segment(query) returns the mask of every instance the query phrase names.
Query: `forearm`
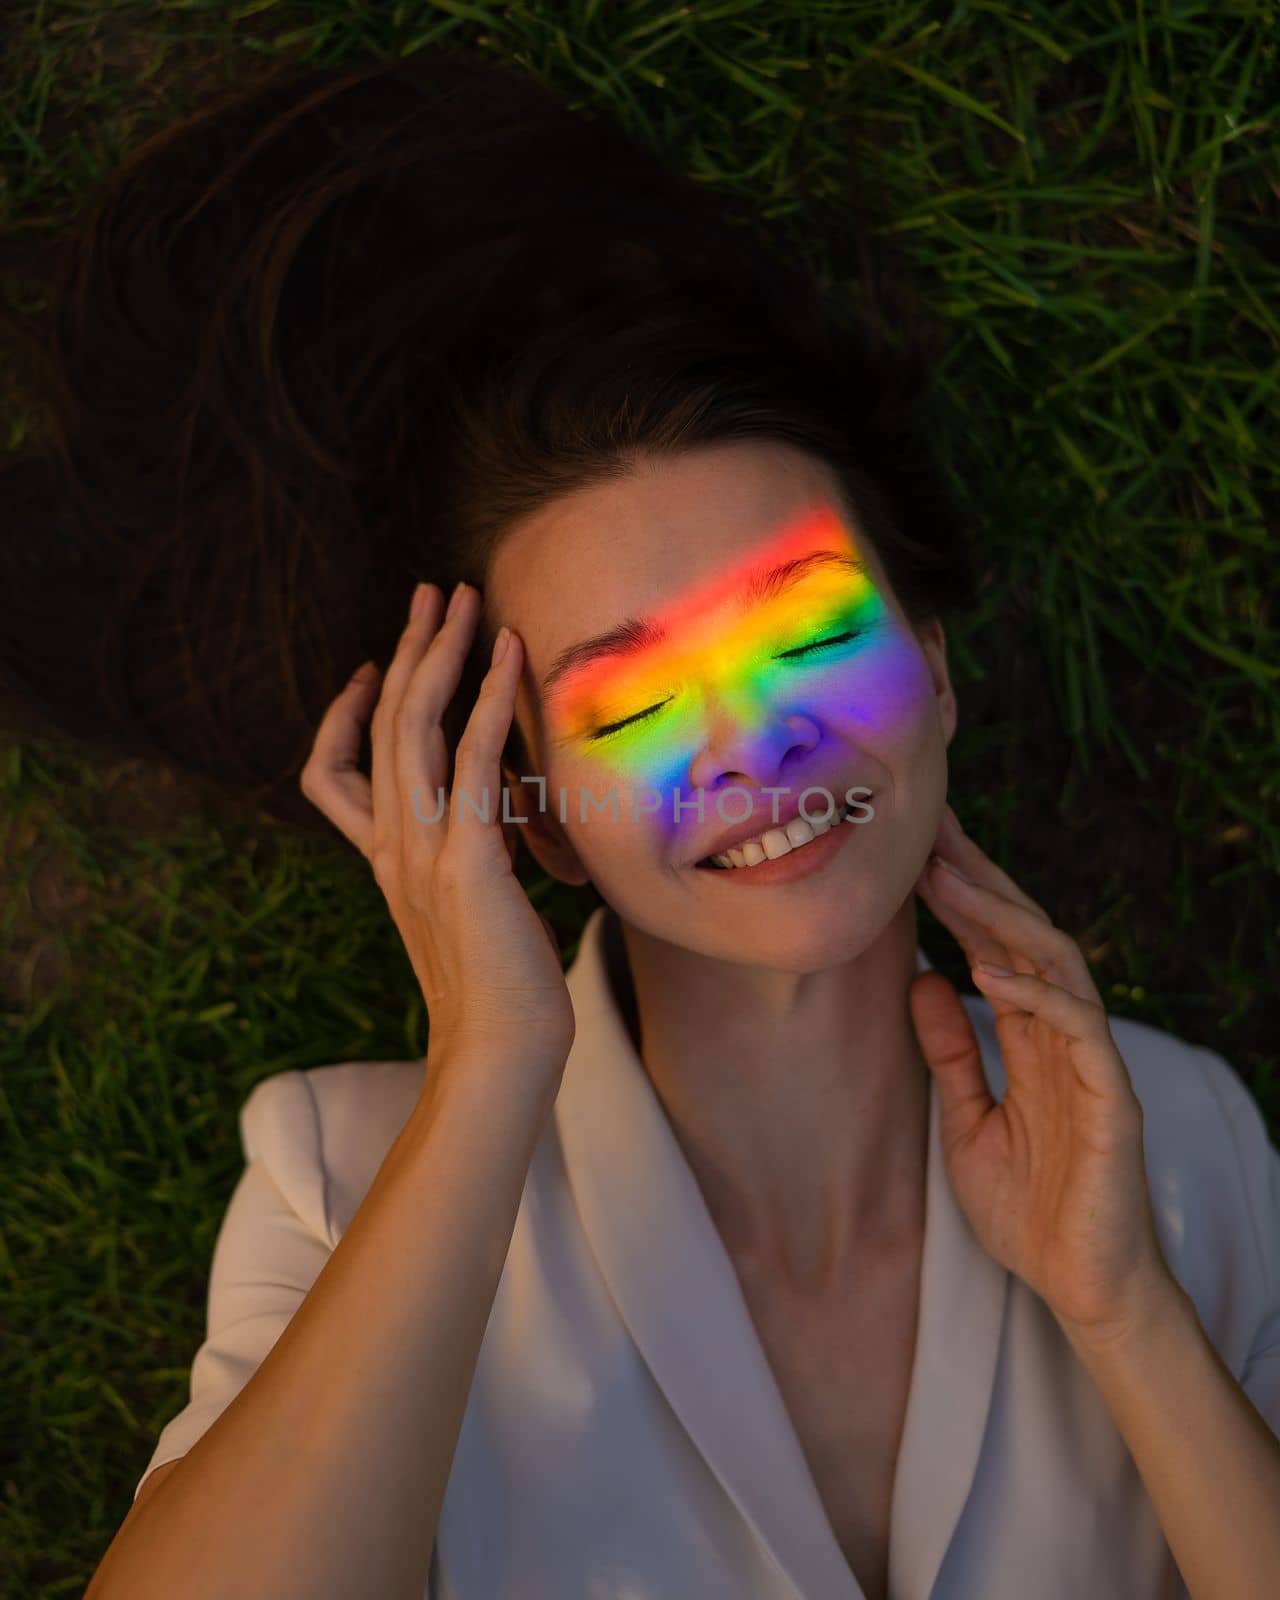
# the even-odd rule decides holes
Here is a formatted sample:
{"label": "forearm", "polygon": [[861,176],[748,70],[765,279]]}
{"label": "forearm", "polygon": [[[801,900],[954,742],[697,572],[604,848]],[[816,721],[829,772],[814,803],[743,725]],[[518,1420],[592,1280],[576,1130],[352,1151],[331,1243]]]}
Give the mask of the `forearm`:
{"label": "forearm", "polygon": [[319,1597],[422,1600],[437,1523],[478,1354],[502,1271],[537,1134],[554,1096],[553,1075],[528,1072],[527,1063],[470,1062],[437,1077],[386,1156],[361,1206],[301,1305],[245,1387],[120,1532],[94,1578],[93,1600],[226,1600],[315,1600]]}
{"label": "forearm", "polygon": [[1140,1333],[1099,1350],[1068,1332],[1068,1338],[1102,1394],[1134,1460],[1192,1600],[1271,1600],[1280,1579],[1280,1443],[1205,1335],[1192,1301],[1174,1280],[1160,1305],[1153,1305]]}

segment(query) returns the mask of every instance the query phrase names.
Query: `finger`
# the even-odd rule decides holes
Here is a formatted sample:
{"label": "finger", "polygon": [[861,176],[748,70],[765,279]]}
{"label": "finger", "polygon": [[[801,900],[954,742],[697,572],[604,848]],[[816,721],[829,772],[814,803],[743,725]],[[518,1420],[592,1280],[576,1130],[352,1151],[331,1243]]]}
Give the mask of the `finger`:
{"label": "finger", "polygon": [[403,695],[399,717],[400,732],[395,749],[396,784],[412,805],[417,823],[412,836],[416,847],[434,857],[442,848],[462,808],[458,803],[459,780],[455,764],[451,790],[447,741],[443,729],[443,714],[457,690],[480,613],[480,592],[470,585],[454,592],[440,624],[420,654]]}
{"label": "finger", "polygon": [[1002,965],[1013,966],[1015,958],[1012,952],[986,929],[964,914],[947,890],[947,868],[938,864],[938,858],[931,858],[916,883],[915,891],[935,916],[957,939],[970,962],[976,959],[985,959]]}
{"label": "finger", "polygon": [[558,958],[563,960],[560,944],[554,928],[545,914],[539,913],[539,917],[550,943]]}
{"label": "finger", "polygon": [[474,707],[458,743],[455,759],[455,781],[474,801],[458,807],[451,821],[465,844],[475,844],[479,831],[501,826],[502,810],[500,759],[510,731],[523,658],[518,635],[508,630],[495,640],[495,652],[505,637],[505,651],[496,661],[492,659]]}
{"label": "finger", "polygon": [[[411,611],[386,674],[382,692],[373,716],[370,732],[372,751],[371,771],[374,820],[374,848],[398,848],[403,835],[402,808],[397,767],[398,724],[401,705],[408,683],[435,635],[443,597],[437,585],[428,583],[417,590],[417,612]],[[423,803],[429,815],[434,810],[434,796],[428,796]],[[410,804],[410,795],[405,794],[404,804]]]}
{"label": "finger", "polygon": [[366,663],[330,704],[320,722],[299,780],[302,792],[368,859],[372,846],[373,811],[371,783],[358,766],[363,735],[376,700],[380,673],[375,662]]}
{"label": "finger", "polygon": [[968,1137],[995,1104],[988,1086],[976,1034],[965,1007],[953,985],[939,973],[923,973],[912,982],[908,992],[909,1012],[921,1051],[937,1083],[943,1143],[949,1149]]}
{"label": "finger", "polygon": [[415,661],[404,694],[405,700],[411,701],[414,720],[422,724],[442,724],[445,712],[458,688],[467,655],[472,646],[481,611],[480,591],[468,584],[453,594],[438,627],[432,629],[428,644]]}
{"label": "finger", "polygon": [[514,870],[519,851],[520,837],[518,830],[522,824],[517,821],[513,818],[502,823],[503,840]]}
{"label": "finger", "polygon": [[1072,1063],[1083,1084],[1101,1094],[1133,1092],[1129,1076],[1110,1033],[1106,1012],[1099,1003],[1084,999],[1040,977],[1019,972],[1004,976],[986,973],[976,964],[972,970],[973,980],[983,993],[1000,1002],[1005,1013],[1024,1012],[1044,1022],[1068,1041]]}
{"label": "finger", "polygon": [[964,830],[953,808],[947,803],[939,828],[935,848],[939,854],[951,860],[971,879],[986,886],[1039,915],[1047,922],[1052,921],[1047,912],[1010,877]]}
{"label": "finger", "polygon": [[[940,865],[929,876],[934,899],[928,902],[965,950],[970,959],[994,959],[996,963],[1045,977],[1082,1000],[1101,1005],[1100,997],[1077,942],[1038,913],[1011,901],[987,887],[958,878]],[[982,945],[992,942],[1003,944],[1011,959],[1005,961],[982,954]]]}

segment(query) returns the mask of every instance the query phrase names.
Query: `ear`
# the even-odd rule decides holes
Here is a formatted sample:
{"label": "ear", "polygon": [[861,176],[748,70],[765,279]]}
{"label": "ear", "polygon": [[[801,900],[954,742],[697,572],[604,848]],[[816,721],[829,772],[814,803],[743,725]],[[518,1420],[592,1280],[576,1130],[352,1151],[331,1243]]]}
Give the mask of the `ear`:
{"label": "ear", "polygon": [[928,664],[937,700],[938,713],[944,733],[945,742],[948,747],[954,735],[958,720],[957,702],[950,680],[947,661],[945,633],[941,621],[935,617],[915,630],[919,644]]}
{"label": "ear", "polygon": [[509,817],[522,819],[512,824],[512,830],[545,872],[559,881],[574,886],[584,885],[590,881],[589,875],[571,844],[553,808],[544,796],[545,792],[535,783],[524,783],[514,769],[505,760],[501,765],[502,781],[508,792],[506,805]]}

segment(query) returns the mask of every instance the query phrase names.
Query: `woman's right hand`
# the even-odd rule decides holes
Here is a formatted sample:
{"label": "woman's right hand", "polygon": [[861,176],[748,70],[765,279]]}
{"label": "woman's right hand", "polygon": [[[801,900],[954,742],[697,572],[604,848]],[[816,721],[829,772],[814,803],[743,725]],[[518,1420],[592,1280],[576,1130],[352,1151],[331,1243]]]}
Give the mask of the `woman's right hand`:
{"label": "woman's right hand", "polygon": [[[454,779],[467,796],[465,803],[446,792],[449,756],[440,720],[458,684],[480,611],[479,592],[469,585],[456,591],[442,622],[443,596],[435,584],[423,584],[378,695],[378,669],[367,665],[331,703],[321,722],[299,781],[302,791],[366,857],[385,896],[420,985],[428,1011],[430,1056],[470,1049],[511,1054],[550,1074],[562,1069],[574,1036],[574,1014],[553,929],[533,906],[513,870],[516,823],[502,820],[501,753],[509,731],[523,656],[519,636],[510,632],[504,658],[490,665],[456,751]],[[372,782],[357,769],[362,733],[371,712]]]}

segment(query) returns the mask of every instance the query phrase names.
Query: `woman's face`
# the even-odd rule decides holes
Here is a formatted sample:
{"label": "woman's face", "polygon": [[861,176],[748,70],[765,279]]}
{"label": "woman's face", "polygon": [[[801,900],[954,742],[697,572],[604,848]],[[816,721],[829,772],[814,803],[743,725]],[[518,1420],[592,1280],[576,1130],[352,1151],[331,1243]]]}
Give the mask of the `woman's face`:
{"label": "woman's face", "polygon": [[[934,840],[946,797],[946,754],[956,717],[939,624],[915,632],[892,594],[876,553],[845,512],[829,469],[786,443],[735,441],[640,465],[632,478],[568,495],[512,529],[495,554],[484,599],[491,618],[519,631],[526,652],[515,715],[535,767],[532,774],[504,773],[513,813],[529,816],[521,834],[545,869],[566,882],[590,881],[621,918],[658,938],[712,957],[804,972],[851,958],[872,943],[907,900]],[[701,864],[729,833],[761,835],[800,813],[819,822],[854,788],[851,820],[780,858],[731,870]]]}

